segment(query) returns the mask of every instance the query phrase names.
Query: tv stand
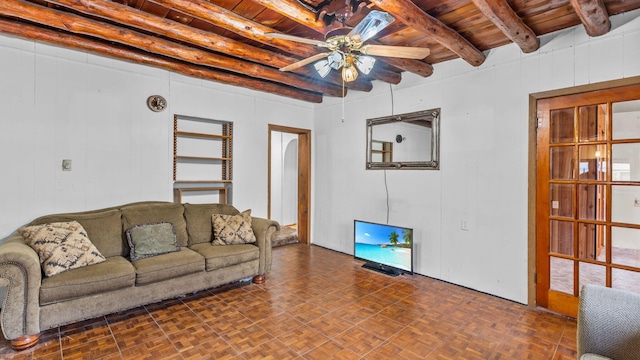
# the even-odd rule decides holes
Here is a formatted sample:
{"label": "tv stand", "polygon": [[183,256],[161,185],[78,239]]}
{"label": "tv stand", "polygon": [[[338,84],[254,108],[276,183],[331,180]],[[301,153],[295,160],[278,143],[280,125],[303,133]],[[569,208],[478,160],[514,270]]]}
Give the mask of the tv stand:
{"label": "tv stand", "polygon": [[403,271],[392,268],[378,263],[370,262],[366,262],[366,263],[362,265],[362,267],[394,277],[403,274]]}

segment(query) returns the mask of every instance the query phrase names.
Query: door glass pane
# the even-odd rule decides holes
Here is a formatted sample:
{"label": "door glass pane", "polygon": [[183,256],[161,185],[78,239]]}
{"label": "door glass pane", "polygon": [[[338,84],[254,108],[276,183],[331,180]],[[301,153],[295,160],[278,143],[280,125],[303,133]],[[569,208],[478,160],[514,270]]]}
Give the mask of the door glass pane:
{"label": "door glass pane", "polygon": [[550,114],[550,143],[565,143],[574,141],[574,111],[573,107],[568,109],[552,110]]}
{"label": "door glass pane", "polygon": [[616,140],[621,139],[633,139],[640,138],[640,100],[634,100],[623,102],[613,103],[612,110],[612,139]]}
{"label": "door glass pane", "polygon": [[637,293],[640,293],[640,272],[637,272],[614,268],[612,270],[612,287]]}
{"label": "door glass pane", "polygon": [[588,141],[606,140],[606,104],[597,105],[585,106],[579,108],[579,139],[581,142]]}
{"label": "door glass pane", "polygon": [[599,145],[583,145],[579,146],[579,178],[582,180],[593,180],[606,181],[606,145],[601,144]]}
{"label": "door glass pane", "polygon": [[574,147],[570,146],[564,146],[562,147],[553,147],[550,149],[551,153],[551,157],[550,166],[551,179],[574,179]]}
{"label": "door glass pane", "polygon": [[550,215],[553,216],[565,217],[574,218],[574,209],[573,205],[574,197],[574,184],[550,184],[550,206],[551,204]]}
{"label": "door glass pane", "polygon": [[574,236],[573,227],[573,222],[550,220],[550,252],[553,253],[573,256],[574,253],[573,248],[573,240]]}
{"label": "door glass pane", "polygon": [[586,185],[580,184],[578,187],[578,199],[579,203],[578,210],[578,218],[584,220],[606,221],[606,186],[602,185]]}
{"label": "door glass pane", "polygon": [[605,266],[588,263],[580,262],[579,265],[579,287],[586,284],[591,284],[603,286],[606,286],[606,270]]}
{"label": "door glass pane", "polygon": [[606,261],[606,229],[604,225],[589,224],[581,223],[578,226],[578,232],[579,238],[578,242],[579,250],[578,257],[585,259],[596,260],[604,262]]}
{"label": "door glass pane", "polygon": [[615,264],[631,266],[640,268],[640,229],[616,227],[612,227],[611,231],[612,243],[612,263]]}
{"label": "door glass pane", "polygon": [[554,257],[550,257],[550,290],[553,290],[569,294],[574,294],[574,289],[573,283],[574,277],[574,268],[572,260]]}
{"label": "door glass pane", "polygon": [[613,170],[616,175],[613,181],[640,181],[640,143],[629,143],[625,144],[612,144],[612,166]]}
{"label": "door glass pane", "polygon": [[616,185],[611,187],[611,221],[613,222],[640,225],[640,186]]}

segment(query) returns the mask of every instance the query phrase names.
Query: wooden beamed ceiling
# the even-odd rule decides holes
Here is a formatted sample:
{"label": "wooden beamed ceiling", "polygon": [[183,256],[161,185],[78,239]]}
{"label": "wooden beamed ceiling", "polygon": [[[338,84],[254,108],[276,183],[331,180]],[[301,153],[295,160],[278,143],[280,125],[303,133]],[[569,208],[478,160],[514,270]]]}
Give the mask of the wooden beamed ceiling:
{"label": "wooden beamed ceiling", "polygon": [[401,80],[404,71],[428,78],[434,71],[432,64],[461,57],[470,66],[479,66],[485,61],[488,50],[513,42],[526,54],[539,48],[539,35],[582,24],[589,36],[599,36],[611,31],[609,16],[640,8],[640,1],[604,0],[350,0],[363,6],[345,25],[354,26],[371,10],[386,11],[397,20],[366,43],[382,45],[429,47],[431,54],[422,60],[380,57],[369,75],[362,75],[353,83],[343,83],[340,72],[333,71],[324,79],[320,78],[311,64],[287,73],[277,69],[327,50],[312,45],[271,37],[266,34],[276,32],[323,41],[327,33],[343,26],[337,22],[329,24],[319,19],[314,7],[322,2],[315,0],[1,0],[0,5],[0,33],[53,44],[165,69],[185,75],[257,90],[315,103],[322,102],[323,96],[342,97],[349,91],[371,91],[373,79],[397,85]]}

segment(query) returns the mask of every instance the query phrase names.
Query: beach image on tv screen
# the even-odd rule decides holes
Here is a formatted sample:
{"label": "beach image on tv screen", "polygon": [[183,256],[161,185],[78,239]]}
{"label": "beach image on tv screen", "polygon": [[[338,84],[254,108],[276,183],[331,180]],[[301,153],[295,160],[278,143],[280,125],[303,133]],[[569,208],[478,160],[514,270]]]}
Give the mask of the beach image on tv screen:
{"label": "beach image on tv screen", "polygon": [[355,257],[370,261],[388,265],[402,270],[411,271],[411,252],[412,230],[398,227],[355,221]]}

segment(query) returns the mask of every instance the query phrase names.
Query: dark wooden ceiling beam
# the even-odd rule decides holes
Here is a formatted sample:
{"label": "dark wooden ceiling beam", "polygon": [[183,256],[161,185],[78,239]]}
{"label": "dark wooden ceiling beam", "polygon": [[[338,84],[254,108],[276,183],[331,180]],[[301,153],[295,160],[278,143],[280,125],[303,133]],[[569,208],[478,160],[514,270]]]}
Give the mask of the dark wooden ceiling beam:
{"label": "dark wooden ceiling beam", "polygon": [[[110,20],[125,26],[129,26],[175,39],[211,50],[269,66],[280,68],[299,60],[278,54],[212,33],[185,25],[178,22],[163,18],[108,0],[46,0],[50,3],[58,5],[87,14]],[[297,68],[296,72],[312,77],[317,74],[308,68]]]}
{"label": "dark wooden ceiling beam", "polygon": [[539,48],[539,40],[533,30],[527,26],[519,16],[515,13],[506,0],[472,0],[476,7],[512,41],[518,45],[524,53],[529,53],[535,51]]}
{"label": "dark wooden ceiling beam", "polygon": [[88,19],[81,16],[52,9],[21,0],[2,0],[0,4],[0,14],[6,16],[27,20],[70,32],[94,37],[108,41],[112,41],[149,52],[196,64],[212,67],[242,74],[253,77],[280,83],[306,90],[326,94],[332,96],[342,96],[342,90],[339,86],[319,84],[291,73],[283,73],[273,68],[228,57],[197,49],[159,38],[101,22]]}
{"label": "dark wooden ceiling beam", "polygon": [[602,0],[570,0],[570,3],[583,24],[588,35],[595,37],[608,33],[611,28],[611,24],[607,10]]}
{"label": "dark wooden ceiling beam", "polygon": [[[315,14],[311,11],[303,6],[295,0],[252,0],[261,5],[317,32],[324,35],[329,31],[340,27],[335,25],[328,27],[321,21],[316,21]],[[379,60],[400,69],[425,77],[432,75],[433,71],[432,65],[421,61],[406,59],[378,57]],[[375,44],[380,44],[373,40],[369,40],[368,43]]]}
{"label": "dark wooden ceiling beam", "polygon": [[458,33],[435,18],[426,13],[410,0],[371,0],[372,3],[387,12],[406,25],[436,41],[452,51],[473,66],[478,66],[482,64],[486,58],[484,54]]}
{"label": "dark wooden ceiling beam", "polygon": [[[204,21],[233,32],[244,37],[282,50],[292,54],[296,54],[306,57],[314,55],[327,49],[320,49],[314,46],[284,40],[264,35],[275,31],[271,28],[245,18],[229,10],[209,2],[192,0],[153,0],[153,2],[171,9],[179,11]],[[370,92],[372,88],[371,81],[360,80],[347,84],[348,89]],[[336,84],[340,84],[342,80],[340,75],[335,72],[331,72],[326,80]],[[317,73],[308,67],[301,67],[308,76],[318,77]],[[289,58],[289,63],[276,65],[278,67],[283,67],[298,61],[298,59]]]}
{"label": "dark wooden ceiling beam", "polygon": [[126,48],[104,43],[100,41],[88,39],[84,37],[47,29],[33,25],[6,20],[0,18],[0,33],[79,50],[110,57],[167,70],[189,76],[269,93],[314,103],[322,103],[322,94],[305,91],[286,86],[224,72],[180,62],[162,57],[136,51]]}

